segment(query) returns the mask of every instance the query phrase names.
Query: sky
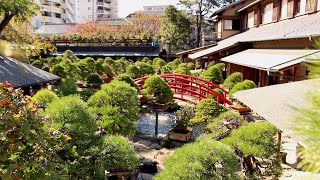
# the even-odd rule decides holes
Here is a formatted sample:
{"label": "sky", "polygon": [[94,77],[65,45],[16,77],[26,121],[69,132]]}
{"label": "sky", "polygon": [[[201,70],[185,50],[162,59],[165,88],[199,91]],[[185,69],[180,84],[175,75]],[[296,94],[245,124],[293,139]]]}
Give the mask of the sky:
{"label": "sky", "polygon": [[138,10],[142,10],[142,6],[155,5],[175,5],[180,1],[178,0],[118,0],[118,5],[119,10],[118,15],[120,18],[125,17],[131,13]]}

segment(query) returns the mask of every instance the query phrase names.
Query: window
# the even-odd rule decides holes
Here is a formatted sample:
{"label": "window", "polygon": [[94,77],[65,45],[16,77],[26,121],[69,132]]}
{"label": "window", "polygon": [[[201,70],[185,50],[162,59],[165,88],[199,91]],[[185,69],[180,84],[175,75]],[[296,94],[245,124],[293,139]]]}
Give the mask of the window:
{"label": "window", "polygon": [[248,13],[247,28],[251,28],[254,27],[254,11],[253,11],[249,13]]}
{"label": "window", "polygon": [[273,8],[273,3],[270,3],[266,5],[263,9],[262,24],[264,24],[272,22]]}
{"label": "window", "polygon": [[308,12],[313,12],[315,4],[314,5],[314,0],[306,0],[306,6],[305,11]]}
{"label": "window", "polygon": [[232,30],[232,20],[224,20],[224,29],[227,30]]}
{"label": "window", "polygon": [[305,13],[306,5],[306,0],[298,0],[297,3],[297,14],[304,14]]}
{"label": "window", "polygon": [[241,26],[240,20],[224,20],[224,30],[240,30],[240,26]]}
{"label": "window", "polygon": [[91,10],[91,7],[88,7],[88,10]]}
{"label": "window", "polygon": [[318,0],[317,3],[317,10],[320,10],[320,0]]}
{"label": "window", "polygon": [[286,19],[287,18],[288,10],[288,0],[282,0],[281,5],[281,19]]}

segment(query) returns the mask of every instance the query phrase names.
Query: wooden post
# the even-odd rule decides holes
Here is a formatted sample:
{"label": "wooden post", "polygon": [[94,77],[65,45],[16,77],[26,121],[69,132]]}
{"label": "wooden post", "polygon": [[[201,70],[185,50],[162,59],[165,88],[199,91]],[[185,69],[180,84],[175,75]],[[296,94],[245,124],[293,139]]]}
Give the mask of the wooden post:
{"label": "wooden post", "polygon": [[157,139],[158,135],[158,110],[155,110],[156,116],[155,129],[155,136]]}
{"label": "wooden post", "polygon": [[280,153],[281,149],[282,133],[280,130],[279,130],[277,134],[277,143],[278,153]]}

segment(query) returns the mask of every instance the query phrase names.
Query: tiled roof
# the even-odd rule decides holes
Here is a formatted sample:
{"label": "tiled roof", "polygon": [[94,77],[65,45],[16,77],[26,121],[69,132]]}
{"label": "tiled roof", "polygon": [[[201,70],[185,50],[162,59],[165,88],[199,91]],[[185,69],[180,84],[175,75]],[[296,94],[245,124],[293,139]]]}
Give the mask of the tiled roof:
{"label": "tiled roof", "polygon": [[221,12],[222,12],[227,9],[231,7],[235,6],[245,1],[246,0],[238,0],[230,4],[224,6],[220,8],[214,12],[213,13],[211,16],[212,17],[216,15]]}
{"label": "tiled roof", "polygon": [[43,34],[51,35],[54,34],[63,34],[67,33],[70,29],[70,28],[75,26],[75,24],[47,24],[49,25],[45,25],[41,26],[37,31],[36,29],[36,33]]}
{"label": "tiled roof", "polygon": [[42,83],[46,83],[57,80],[60,80],[60,77],[57,76],[32,66],[21,62],[11,58],[1,57],[0,55],[0,82],[4,82],[7,81],[12,84],[16,88],[38,84]]}
{"label": "tiled roof", "polygon": [[320,139],[313,139],[307,135],[299,134],[294,128],[302,125],[297,121],[296,121],[295,117],[303,115],[293,108],[306,108],[311,107],[307,97],[308,93],[319,92],[319,87],[320,79],[313,79],[311,80],[307,80],[283,84],[264,87],[241,91],[234,94],[235,99],[236,98],[268,121],[275,125],[279,129],[302,145],[306,147],[316,144],[320,143]]}
{"label": "tiled roof", "polygon": [[212,54],[226,48],[231,47],[241,42],[252,42],[274,40],[289,39],[311,37],[315,37],[320,36],[320,14],[309,14],[311,15],[306,15],[298,17],[264,25],[259,25],[261,26],[255,28],[251,28],[243,32],[230,37],[218,42],[217,46],[189,55],[189,58],[194,59],[200,58],[207,55]]}

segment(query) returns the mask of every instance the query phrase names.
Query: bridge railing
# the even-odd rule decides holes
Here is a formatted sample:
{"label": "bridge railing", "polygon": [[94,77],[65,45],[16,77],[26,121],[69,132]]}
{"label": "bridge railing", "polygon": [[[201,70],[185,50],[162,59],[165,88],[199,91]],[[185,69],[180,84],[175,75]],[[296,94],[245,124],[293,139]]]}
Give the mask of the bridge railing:
{"label": "bridge railing", "polygon": [[[182,96],[185,95],[189,95],[189,96],[197,98],[199,101],[204,98],[207,98],[209,94],[210,94],[216,97],[218,103],[222,102],[223,100],[224,104],[232,105],[232,102],[229,101],[226,96],[228,92],[224,89],[222,88],[218,85],[206,80],[197,77],[181,74],[160,74],[159,76],[163,78],[174,91],[175,94],[179,94],[181,95],[180,100],[182,99],[187,100]],[[147,76],[135,79],[135,82],[140,85],[149,77]],[[223,96],[212,89],[215,88],[219,89],[223,92]],[[143,89],[142,87],[139,88]],[[177,96],[176,99],[178,99]]]}

